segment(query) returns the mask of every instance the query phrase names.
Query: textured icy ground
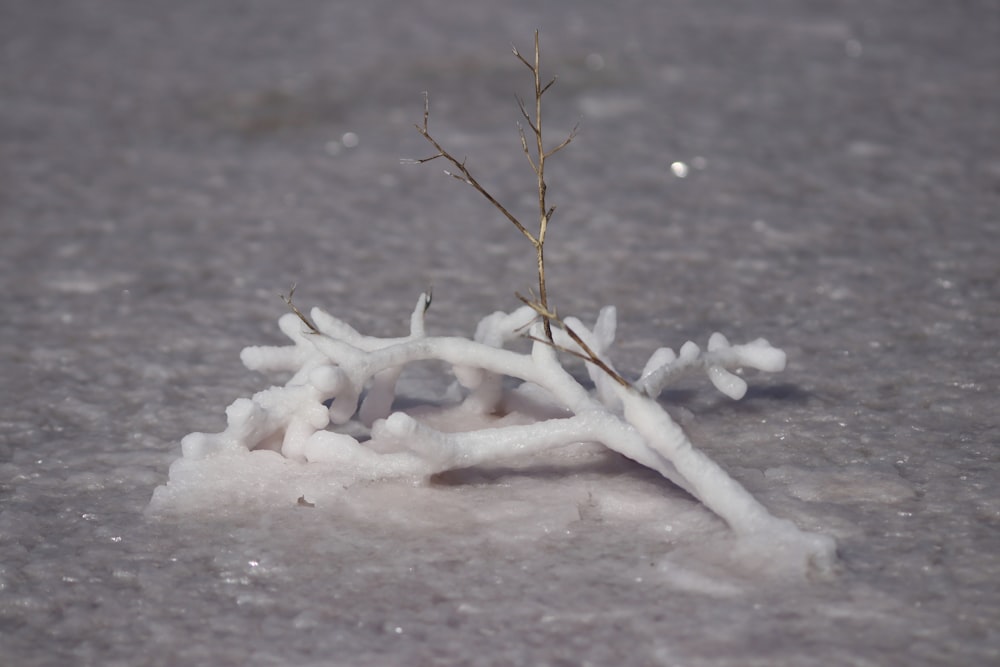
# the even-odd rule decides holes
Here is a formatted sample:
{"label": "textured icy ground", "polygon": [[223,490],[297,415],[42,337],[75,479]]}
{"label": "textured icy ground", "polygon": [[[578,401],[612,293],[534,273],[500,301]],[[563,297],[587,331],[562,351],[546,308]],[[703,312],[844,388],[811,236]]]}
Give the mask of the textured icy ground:
{"label": "textured icy ground", "polygon": [[[998,498],[1000,273],[1000,10],[991,2],[559,2],[149,2],[0,2],[0,281],[4,296],[0,338],[0,663],[13,665],[116,664],[348,664],[983,665],[1000,657],[1000,502]],[[196,514],[150,520],[142,512],[188,431],[221,429],[226,404],[268,384],[240,367],[241,347],[278,341],[279,293],[298,280],[300,304],[319,304],[375,334],[400,332],[417,292],[433,283],[432,332],[468,333],[482,314],[515,305],[512,292],[530,286],[532,261],[521,238],[455,182],[397,160],[426,152],[409,124],[419,118],[422,90],[432,91],[433,127],[503,195],[530,206],[530,181],[515,143],[512,90],[523,90],[523,73],[506,53],[510,40],[526,46],[538,25],[551,72],[560,74],[548,126],[555,132],[582,118],[582,135],[552,168],[551,198],[561,209],[550,236],[550,287],[563,310],[591,318],[605,302],[620,308],[619,367],[635,372],[651,349],[722,330],[735,339],[764,336],[790,352],[788,371],[757,379],[747,399],[733,404],[699,382],[669,394],[696,441],[780,515],[839,539],[842,569],[833,580],[794,584],[729,555],[729,536],[718,520],[652,473],[595,449],[566,450],[537,461],[446,476],[430,487],[374,484],[338,495],[342,503],[274,508],[271,487],[238,498],[230,482]],[[406,381],[413,393],[442,390],[448,381],[432,368]],[[686,179],[673,174],[674,161],[692,165]]]}

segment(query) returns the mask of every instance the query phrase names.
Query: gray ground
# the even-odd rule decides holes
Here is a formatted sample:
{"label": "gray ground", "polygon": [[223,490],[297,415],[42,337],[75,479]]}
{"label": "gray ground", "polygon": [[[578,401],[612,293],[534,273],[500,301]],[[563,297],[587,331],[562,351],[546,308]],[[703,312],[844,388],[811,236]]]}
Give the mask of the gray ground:
{"label": "gray ground", "polygon": [[[984,665],[1000,659],[1000,500],[997,495],[1000,286],[1000,12],[992,1],[530,2],[170,2],[1,0],[0,10],[0,284],[5,295],[0,337],[0,662],[6,665],[343,664]],[[189,431],[222,429],[225,405],[268,384],[239,366],[244,345],[278,342],[279,293],[297,281],[301,305],[320,304],[373,334],[397,333],[421,288],[434,284],[433,331],[465,334],[486,312],[516,307],[513,292],[531,285],[532,257],[523,240],[473,195],[431,167],[400,166],[399,159],[427,154],[414,130],[425,90],[432,93],[432,127],[505,199],[530,212],[532,183],[516,144],[514,91],[527,92],[524,71],[508,53],[510,41],[528,49],[533,28],[542,28],[545,70],[560,74],[548,116],[553,139],[581,119],[581,135],[551,168],[551,200],[561,206],[550,235],[550,288],[562,311],[592,317],[605,302],[619,306],[618,366],[634,374],[653,348],[722,330],[736,340],[764,336],[789,351],[788,371],[756,379],[748,399],[733,404],[697,382],[667,395],[690,419],[691,436],[780,514],[839,539],[841,568],[833,580],[756,582],[719,574],[720,586],[688,576],[725,531],[666,483],[624,460],[606,457],[587,469],[500,469],[413,491],[429,508],[526,498],[544,523],[549,506],[584,508],[521,532],[479,508],[460,524],[382,520],[411,498],[399,485],[367,490],[371,514],[228,508],[222,515],[147,519],[142,512]],[[665,517],[616,518],[584,511],[588,494],[625,484]],[[690,515],[669,538],[661,528],[681,506]],[[433,392],[448,381],[430,374],[411,383]],[[693,165],[686,179],[673,175],[674,161]]]}

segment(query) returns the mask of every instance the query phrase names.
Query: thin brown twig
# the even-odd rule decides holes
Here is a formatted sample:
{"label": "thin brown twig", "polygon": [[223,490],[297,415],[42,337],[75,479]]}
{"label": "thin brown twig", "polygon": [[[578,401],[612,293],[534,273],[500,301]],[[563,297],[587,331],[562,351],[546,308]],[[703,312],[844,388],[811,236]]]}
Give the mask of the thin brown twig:
{"label": "thin brown twig", "polygon": [[[545,180],[545,161],[564,148],[576,137],[578,126],[574,127],[562,142],[550,150],[545,150],[542,127],[542,97],[556,81],[555,77],[542,84],[540,62],[539,31],[534,32],[534,59],[530,61],[522,55],[516,47],[512,45],[512,51],[516,58],[531,71],[534,85],[534,107],[532,115],[521,97],[516,98],[520,112],[534,139],[533,154],[524,126],[518,123],[518,131],[522,149],[536,177],[538,202],[538,231],[534,233],[480,184],[467,167],[465,159],[459,160],[445,149],[429,132],[429,100],[426,92],[423,123],[416,125],[417,131],[437,150],[433,156],[413,161],[419,164],[442,158],[449,162],[457,169],[457,173],[445,170],[445,173],[473,187],[522,233],[534,247],[536,253],[539,296],[538,301],[547,313],[548,307],[548,295],[546,287],[544,248],[548,226],[557,207],[546,204],[547,184]],[[550,317],[541,314],[546,337],[551,341],[552,337]]]}
{"label": "thin brown twig", "polygon": [[[535,103],[532,115],[521,96],[515,96],[519,110],[533,138],[534,153],[529,145],[528,134],[521,123],[516,124],[523,153],[536,176],[539,220],[537,233],[533,233],[514,215],[488,192],[471,173],[465,159],[459,160],[442,146],[431,134],[429,128],[429,97],[425,92],[423,123],[415,125],[418,132],[437,150],[433,156],[412,161],[421,164],[442,158],[454,166],[458,173],[445,170],[446,174],[473,187],[526,237],[536,251],[539,294],[536,298],[532,292],[530,299],[518,293],[517,297],[532,308],[542,320],[545,339],[527,335],[532,339],[582,359],[598,367],[624,387],[630,386],[626,380],[598,356],[577,333],[563,322],[549,305],[545,278],[544,247],[548,226],[557,208],[547,204],[547,184],[545,178],[545,161],[573,142],[579,128],[575,125],[563,141],[546,152],[544,144],[542,126],[542,97],[556,81],[555,76],[543,85],[540,73],[539,33],[536,29],[534,36],[534,58],[531,62],[512,45],[512,51],[516,58],[531,71],[534,82]],[[551,328],[553,323],[562,328],[579,349],[574,349],[555,343]]]}
{"label": "thin brown twig", "polygon": [[306,315],[302,313],[298,307],[294,304],[293,299],[297,284],[293,284],[287,296],[283,294],[279,295],[290,309],[308,328],[313,334],[322,334],[319,330]]}
{"label": "thin brown twig", "polygon": [[423,124],[415,126],[420,134],[437,150],[437,154],[425,158],[414,160],[419,165],[440,158],[444,159],[452,164],[462,176],[446,170],[445,173],[471,186],[475,189],[508,219],[532,244],[537,246],[538,242],[534,235],[502,204],[491,195],[478,181],[471,173],[465,163],[465,159],[460,161],[439,144],[430,134],[428,125],[429,119],[429,95],[425,93],[425,106]]}

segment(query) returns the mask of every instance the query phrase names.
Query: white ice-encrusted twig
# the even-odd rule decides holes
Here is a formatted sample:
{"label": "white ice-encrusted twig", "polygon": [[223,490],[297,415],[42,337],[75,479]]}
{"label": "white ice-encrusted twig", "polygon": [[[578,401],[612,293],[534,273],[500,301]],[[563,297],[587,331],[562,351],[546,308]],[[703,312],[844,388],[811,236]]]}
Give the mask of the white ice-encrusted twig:
{"label": "white ice-encrusted twig", "polygon": [[668,386],[681,376],[694,369],[704,368],[716,389],[737,401],[746,394],[747,382],[729,371],[742,368],[752,368],[768,372],[779,372],[785,368],[786,354],[762,338],[740,345],[730,345],[725,336],[717,332],[709,338],[707,353],[703,353],[695,343],[689,341],[681,347],[679,355],[669,348],[659,348],[650,358],[635,387],[650,396],[657,396]]}
{"label": "white ice-encrusted twig", "polygon": [[[290,460],[332,463],[360,478],[419,476],[511,458],[578,442],[597,442],[667,477],[727,522],[737,534],[779,537],[784,549],[801,549],[807,557],[829,562],[834,551],[832,539],[802,532],[788,521],[773,517],[757,500],[693,443],[655,398],[670,381],[692,368],[704,368],[717,388],[736,399],[746,391],[745,381],[730,372],[746,366],[772,372],[784,368],[785,354],[762,339],[743,345],[731,345],[722,334],[713,334],[704,353],[693,343],[684,344],[678,356],[664,347],[653,354],[640,378],[632,386],[623,386],[599,370],[590,370],[595,389],[587,390],[560,362],[558,348],[572,350],[577,343],[564,332],[569,327],[591,351],[606,360],[615,332],[615,309],[603,309],[593,329],[570,317],[553,329],[554,341],[545,340],[543,325],[530,307],[488,316],[480,322],[473,339],[428,336],[423,326],[428,297],[421,295],[411,317],[410,335],[397,338],[368,337],[318,308],[310,312],[315,331],[297,314],[284,315],[278,324],[294,344],[290,346],[245,348],[241,358],[251,369],[293,371],[292,380],[236,402],[227,410],[228,426],[221,434],[191,434],[183,440],[184,457],[196,459],[237,447],[277,449]],[[496,410],[503,401],[503,377],[515,378],[540,388],[567,415],[527,424],[448,434],[432,428],[403,412],[392,412],[396,383],[406,364],[432,359],[450,364],[461,384],[469,390],[462,406],[477,412]],[[329,426],[346,424],[354,419],[369,427],[371,439],[365,442]],[[525,334],[533,341],[529,354],[508,350],[502,346]]]}

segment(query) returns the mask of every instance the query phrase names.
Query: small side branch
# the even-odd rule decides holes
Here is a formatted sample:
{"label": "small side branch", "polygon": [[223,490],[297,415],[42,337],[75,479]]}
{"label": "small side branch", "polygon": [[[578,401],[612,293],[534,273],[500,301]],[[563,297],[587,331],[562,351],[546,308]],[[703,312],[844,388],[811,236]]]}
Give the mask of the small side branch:
{"label": "small side branch", "polygon": [[429,95],[424,93],[424,109],[423,124],[414,125],[418,131],[435,149],[437,153],[425,158],[412,161],[417,164],[423,164],[441,158],[452,164],[458,173],[445,170],[445,174],[471,186],[478,192],[523,234],[533,245],[537,246],[538,242],[534,235],[501,203],[487,190],[476,179],[466,165],[466,159],[459,160],[449,152],[429,133]]}
{"label": "small side branch", "polygon": [[287,296],[282,294],[279,295],[293,313],[302,321],[312,334],[320,334],[319,330],[313,322],[304,314],[300,311],[298,307],[294,304],[293,299],[297,284],[293,284]]}

